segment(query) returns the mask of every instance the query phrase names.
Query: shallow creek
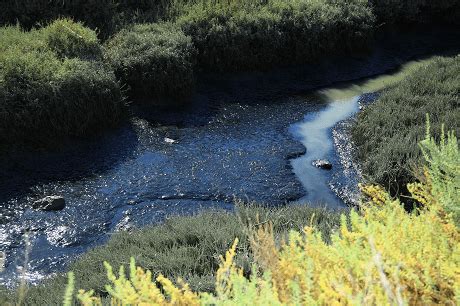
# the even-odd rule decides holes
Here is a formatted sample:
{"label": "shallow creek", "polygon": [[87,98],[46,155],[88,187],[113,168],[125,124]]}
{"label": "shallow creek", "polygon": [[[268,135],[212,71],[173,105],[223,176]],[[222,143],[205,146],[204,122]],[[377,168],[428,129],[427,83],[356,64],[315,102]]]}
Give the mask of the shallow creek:
{"label": "shallow creek", "polygon": [[[352,146],[349,133],[349,126],[355,114],[374,100],[383,89],[402,80],[407,74],[430,61],[430,58],[407,62],[398,69],[389,73],[354,82],[347,82],[313,92],[311,99],[317,101],[326,101],[327,105],[319,110],[307,113],[302,121],[290,125],[290,132],[306,147],[306,154],[291,160],[293,170],[306,191],[306,195],[297,202],[318,206],[324,206],[332,208],[340,208],[349,205],[356,205],[359,197],[357,186],[361,178],[359,166],[352,158]],[[333,163],[334,171],[328,171],[320,168],[312,167],[312,163],[319,159],[325,159]]]}
{"label": "shallow creek", "polygon": [[[352,149],[348,133],[350,118],[363,106],[376,97],[375,93],[401,79],[412,69],[423,64],[422,58],[452,49],[459,50],[459,33],[443,33],[443,40],[439,40],[439,32],[426,32],[409,35],[418,38],[410,40],[401,35],[386,37],[384,44],[375,47],[375,52],[363,58],[333,59],[315,64],[263,73],[240,74],[228,76],[201,75],[189,108],[181,111],[133,109],[133,118],[122,127],[91,140],[75,143],[56,152],[17,155],[0,159],[0,250],[5,258],[0,278],[0,284],[12,286],[20,272],[27,251],[28,257],[25,275],[28,281],[35,282],[64,269],[68,262],[88,249],[106,241],[112,233],[159,222],[172,215],[192,214],[204,209],[232,209],[236,200],[282,206],[293,202],[339,208],[353,203],[359,197],[355,186],[360,179],[359,166],[352,161]],[[30,208],[31,203],[47,195],[60,195],[66,199],[66,208],[56,212],[37,211]],[[334,167],[330,171],[316,168],[310,163],[316,159],[329,159]],[[24,243],[26,233],[30,243]]]}

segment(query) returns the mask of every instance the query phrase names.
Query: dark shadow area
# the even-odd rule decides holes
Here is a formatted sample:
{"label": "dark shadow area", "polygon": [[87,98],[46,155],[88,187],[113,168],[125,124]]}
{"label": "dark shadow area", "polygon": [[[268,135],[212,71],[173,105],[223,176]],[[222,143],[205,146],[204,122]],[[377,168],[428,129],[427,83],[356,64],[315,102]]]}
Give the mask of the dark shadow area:
{"label": "dark shadow area", "polygon": [[37,184],[46,184],[50,182],[63,180],[70,181],[77,180],[87,176],[101,174],[117,165],[133,155],[138,143],[137,133],[132,123],[127,122],[117,129],[99,135],[88,140],[69,141],[64,145],[53,151],[16,152],[12,154],[5,154],[0,157],[0,203],[18,195],[28,192],[29,188]]}

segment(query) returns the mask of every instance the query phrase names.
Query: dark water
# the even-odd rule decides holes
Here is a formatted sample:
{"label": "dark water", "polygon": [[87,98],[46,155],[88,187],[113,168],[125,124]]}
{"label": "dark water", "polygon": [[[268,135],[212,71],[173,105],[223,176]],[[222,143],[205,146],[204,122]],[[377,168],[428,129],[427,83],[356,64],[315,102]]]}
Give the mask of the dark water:
{"label": "dark water", "polygon": [[[333,59],[312,65],[282,69],[271,72],[233,75],[228,76],[206,75],[200,76],[200,80],[190,108],[181,112],[135,109],[132,120],[118,129],[90,141],[75,143],[58,152],[16,156],[1,160],[0,181],[0,249],[6,257],[0,283],[10,285],[14,282],[24,258],[24,234],[28,232],[30,247],[26,277],[33,282],[63,269],[69,261],[89,248],[104,242],[114,232],[159,222],[169,215],[195,213],[200,210],[213,208],[232,209],[235,199],[277,205],[298,201],[333,207],[343,206],[356,197],[355,182],[359,176],[359,170],[347,158],[347,129],[342,120],[353,115],[358,109],[358,99],[364,93],[379,90],[387,85],[386,76],[365,81],[331,84],[385,73],[412,59],[453,49],[459,50],[459,33],[442,31],[442,40],[440,34],[434,30],[395,36],[389,35],[372,55],[362,58]],[[58,212],[43,212],[30,209],[31,202],[47,195],[60,195],[66,198],[67,208]],[[330,158],[334,164],[334,171],[326,172],[310,166],[311,158]],[[311,89],[323,86],[329,87],[318,92]],[[388,77],[394,80],[397,70]]]}

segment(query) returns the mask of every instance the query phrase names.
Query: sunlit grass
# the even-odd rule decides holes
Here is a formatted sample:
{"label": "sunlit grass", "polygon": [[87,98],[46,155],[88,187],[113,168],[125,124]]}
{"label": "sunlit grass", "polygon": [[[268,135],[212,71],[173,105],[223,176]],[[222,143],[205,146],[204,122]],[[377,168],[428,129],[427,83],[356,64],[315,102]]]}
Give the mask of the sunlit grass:
{"label": "sunlit grass", "polygon": [[425,134],[424,118],[426,113],[430,114],[435,138],[439,138],[442,122],[447,130],[453,130],[458,134],[460,130],[460,95],[460,56],[450,58],[435,58],[418,66],[403,80],[385,90],[377,101],[365,109],[358,117],[357,123],[353,129],[353,138],[358,150],[358,156],[362,163],[364,174],[369,181],[378,183],[390,190],[393,195],[407,193],[406,184],[416,179],[419,174],[416,165],[420,165],[423,160],[420,148],[417,143],[424,138]]}
{"label": "sunlit grass", "polygon": [[[105,259],[115,266],[124,265],[128,268],[130,257],[134,257],[138,265],[176,280],[180,277],[189,283],[194,290],[205,291],[213,291],[215,284],[215,273],[219,265],[219,255],[224,254],[236,237],[241,237],[238,249],[240,254],[238,263],[249,272],[253,261],[249,245],[249,234],[251,229],[267,222],[272,222],[277,241],[280,242],[287,237],[289,230],[301,230],[306,221],[320,229],[326,240],[340,222],[339,213],[320,208],[311,208],[305,205],[294,205],[275,208],[267,208],[250,205],[246,207],[242,205],[237,208],[237,213],[218,211],[204,212],[195,216],[175,217],[166,220],[163,224],[129,232],[122,232],[114,234],[107,244],[96,248],[83,255],[67,268],[75,272],[75,288],[96,289],[98,294],[105,295],[106,271],[102,263]],[[61,303],[64,295],[67,279],[63,274],[28,289],[25,300],[28,305],[56,305]],[[14,292],[4,293],[3,299],[14,300],[18,293]],[[2,297],[0,290],[0,302]]]}

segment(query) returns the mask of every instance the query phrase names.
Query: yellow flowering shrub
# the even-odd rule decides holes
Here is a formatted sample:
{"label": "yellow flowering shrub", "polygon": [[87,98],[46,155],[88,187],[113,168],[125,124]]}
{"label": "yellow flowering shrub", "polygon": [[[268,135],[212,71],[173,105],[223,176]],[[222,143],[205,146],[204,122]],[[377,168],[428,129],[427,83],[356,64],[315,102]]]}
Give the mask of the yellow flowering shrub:
{"label": "yellow flowering shrub", "polygon": [[[292,231],[287,241],[277,247],[270,223],[261,226],[252,233],[251,245],[256,263],[249,278],[245,277],[242,270],[235,265],[237,239],[221,262],[216,278],[216,291],[212,293],[192,293],[185,283],[177,287],[160,275],[154,283],[150,272],[136,267],[132,259],[129,279],[125,278],[123,268],[116,278],[110,266],[106,264],[111,285],[106,287],[113,305],[245,305],[394,305],[425,305],[436,304],[453,305],[460,304],[460,232],[453,219],[458,215],[459,199],[460,157],[457,141],[453,134],[448,134],[447,139],[443,138],[438,146],[430,136],[420,144],[429,164],[420,183],[410,184],[409,189],[420,204],[413,212],[407,212],[399,200],[390,198],[382,188],[375,186],[362,186],[363,193],[367,196],[359,212],[354,210],[347,216],[343,215],[340,230],[333,234],[330,243],[326,243],[320,233],[310,226],[306,226],[302,232]],[[83,305],[99,305],[101,301],[82,291],[77,296]],[[70,300],[66,293],[66,301]]]}
{"label": "yellow flowering shrub", "polygon": [[[131,257],[129,279],[125,277],[124,267],[121,265],[118,278],[113,271],[112,267],[106,262],[103,264],[106,266],[108,278],[112,285],[106,285],[106,289],[110,297],[112,305],[199,305],[199,297],[189,289],[188,285],[179,280],[181,288],[176,287],[171,281],[160,274],[156,279],[162,290],[152,281],[152,273],[136,266],[133,258]],[[85,292],[84,290],[80,290],[77,295],[78,300],[85,306],[96,305],[102,305],[101,300],[93,296],[94,292],[92,291]],[[73,284],[73,280],[68,283]],[[71,276],[68,280],[72,280]]]}

